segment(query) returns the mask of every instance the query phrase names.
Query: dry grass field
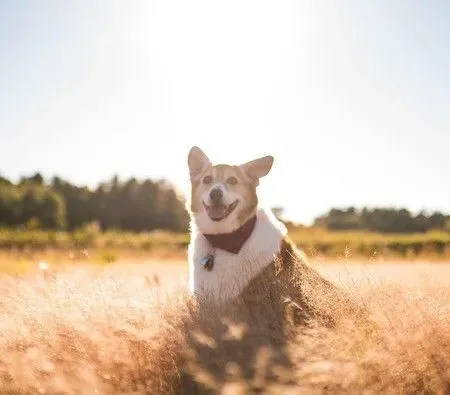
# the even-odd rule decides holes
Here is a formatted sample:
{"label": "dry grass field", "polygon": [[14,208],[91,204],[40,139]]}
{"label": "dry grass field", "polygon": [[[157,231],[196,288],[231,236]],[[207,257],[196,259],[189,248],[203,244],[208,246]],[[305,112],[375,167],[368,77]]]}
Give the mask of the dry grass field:
{"label": "dry grass field", "polygon": [[[450,391],[450,264],[421,262],[313,261],[313,266],[349,294],[359,304],[369,310],[370,322],[358,323],[343,306],[329,304],[325,307],[335,317],[335,325],[329,326],[312,321],[305,325],[280,328],[272,324],[270,312],[272,301],[267,300],[267,314],[242,321],[224,316],[221,310],[208,307],[201,309],[185,293],[186,265],[182,260],[155,260],[142,258],[108,264],[48,264],[34,262],[23,269],[0,274],[0,394],[113,394],[220,393],[226,394],[263,393],[273,394],[356,393],[405,393],[444,394]],[[309,290],[311,303],[321,300],[315,297],[323,291],[312,286]],[[24,262],[7,262],[21,266]],[[266,292],[261,289],[261,301]]]}

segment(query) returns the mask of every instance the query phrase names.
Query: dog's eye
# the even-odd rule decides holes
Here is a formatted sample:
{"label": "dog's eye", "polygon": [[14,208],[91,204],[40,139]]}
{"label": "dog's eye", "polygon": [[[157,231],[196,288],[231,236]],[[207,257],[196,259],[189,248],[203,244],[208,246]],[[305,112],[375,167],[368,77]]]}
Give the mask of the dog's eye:
{"label": "dog's eye", "polygon": [[212,176],[208,175],[203,178],[203,183],[206,184],[210,184],[212,181]]}
{"label": "dog's eye", "polygon": [[230,176],[227,180],[227,184],[228,183],[231,185],[236,185],[238,182],[237,178],[233,176],[231,178]]}

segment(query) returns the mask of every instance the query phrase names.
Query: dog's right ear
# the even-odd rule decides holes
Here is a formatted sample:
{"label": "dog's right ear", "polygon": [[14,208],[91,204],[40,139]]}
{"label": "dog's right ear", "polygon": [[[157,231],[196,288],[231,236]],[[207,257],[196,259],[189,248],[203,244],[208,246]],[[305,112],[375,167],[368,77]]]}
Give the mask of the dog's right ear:
{"label": "dog's right ear", "polygon": [[211,166],[211,162],[205,153],[198,147],[194,145],[191,149],[188,156],[188,163],[190,174],[191,180],[203,173],[206,168]]}

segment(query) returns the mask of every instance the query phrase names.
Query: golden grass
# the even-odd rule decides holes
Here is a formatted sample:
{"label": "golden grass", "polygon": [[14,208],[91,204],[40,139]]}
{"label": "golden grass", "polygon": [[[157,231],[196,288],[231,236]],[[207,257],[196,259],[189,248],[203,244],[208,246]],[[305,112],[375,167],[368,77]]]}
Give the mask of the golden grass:
{"label": "golden grass", "polygon": [[[313,320],[301,325],[281,327],[272,317],[275,301],[265,301],[266,290],[262,289],[260,298],[265,304],[256,317],[248,311],[230,317],[222,307],[195,304],[185,293],[183,286],[186,274],[185,266],[171,261],[143,261],[140,265],[127,262],[105,265],[68,265],[57,271],[43,271],[36,267],[26,273],[0,275],[0,394],[77,394],[240,393],[448,393],[450,389],[450,309],[449,299],[450,264],[391,264],[314,265],[323,275],[348,292],[355,301],[367,308],[373,321],[360,321],[351,316],[347,307],[327,303],[325,307],[333,317],[336,325],[328,326]],[[308,299],[312,304],[321,300],[323,289],[310,287]]]}

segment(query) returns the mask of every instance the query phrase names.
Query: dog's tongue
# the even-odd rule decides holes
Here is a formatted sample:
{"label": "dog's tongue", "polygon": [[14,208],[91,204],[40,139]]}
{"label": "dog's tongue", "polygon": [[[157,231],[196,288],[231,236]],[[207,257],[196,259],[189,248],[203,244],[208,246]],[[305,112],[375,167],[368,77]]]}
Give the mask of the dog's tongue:
{"label": "dog's tongue", "polygon": [[210,218],[215,219],[220,219],[225,216],[227,206],[225,205],[213,205],[209,207],[209,214]]}

